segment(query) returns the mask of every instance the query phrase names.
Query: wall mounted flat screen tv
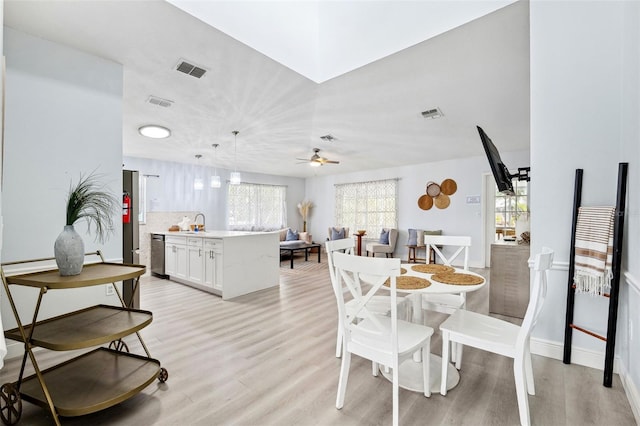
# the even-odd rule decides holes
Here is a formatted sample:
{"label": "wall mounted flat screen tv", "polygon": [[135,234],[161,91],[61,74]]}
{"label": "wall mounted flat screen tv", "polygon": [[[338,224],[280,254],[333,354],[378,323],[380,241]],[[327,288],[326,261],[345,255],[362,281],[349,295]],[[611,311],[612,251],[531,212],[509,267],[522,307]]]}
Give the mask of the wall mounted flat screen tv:
{"label": "wall mounted flat screen tv", "polygon": [[498,150],[491,140],[480,126],[477,126],[478,131],[486,154],[499,192],[509,195],[514,195],[514,190],[512,180],[517,177],[520,180],[524,180],[529,181],[529,167],[523,168],[518,168],[518,173],[514,174],[511,174],[501,158]]}

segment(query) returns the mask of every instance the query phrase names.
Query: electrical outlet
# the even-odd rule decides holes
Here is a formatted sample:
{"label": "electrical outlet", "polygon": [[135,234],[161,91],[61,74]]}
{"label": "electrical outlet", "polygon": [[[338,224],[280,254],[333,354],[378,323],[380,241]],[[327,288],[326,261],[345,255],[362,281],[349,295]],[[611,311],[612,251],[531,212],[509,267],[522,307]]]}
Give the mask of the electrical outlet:
{"label": "electrical outlet", "polygon": [[106,284],[105,287],[105,292],[106,296],[111,296],[115,294],[113,286],[113,284]]}

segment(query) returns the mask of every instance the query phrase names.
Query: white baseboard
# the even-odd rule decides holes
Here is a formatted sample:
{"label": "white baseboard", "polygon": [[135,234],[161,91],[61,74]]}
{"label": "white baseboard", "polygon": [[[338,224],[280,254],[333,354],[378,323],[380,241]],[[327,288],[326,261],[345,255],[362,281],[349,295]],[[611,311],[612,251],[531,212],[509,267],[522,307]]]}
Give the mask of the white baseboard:
{"label": "white baseboard", "polygon": [[630,377],[624,366],[621,365],[621,370],[619,374],[629,402],[637,424],[640,424],[640,393],[638,389],[633,382]]}
{"label": "white baseboard", "polygon": [[[571,363],[597,369],[604,370],[604,353],[581,348],[573,347],[571,353]],[[552,341],[536,338],[531,338],[530,343],[531,353],[562,361],[564,353],[564,345],[559,342]],[[619,361],[617,357],[614,360],[614,373],[619,373]]]}

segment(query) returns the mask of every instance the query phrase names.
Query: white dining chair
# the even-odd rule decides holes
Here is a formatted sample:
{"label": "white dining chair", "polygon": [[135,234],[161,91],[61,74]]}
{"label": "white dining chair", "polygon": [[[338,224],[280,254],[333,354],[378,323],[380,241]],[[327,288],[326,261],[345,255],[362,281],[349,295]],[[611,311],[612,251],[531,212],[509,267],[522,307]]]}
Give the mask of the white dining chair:
{"label": "white dining chair", "polygon": [[[355,252],[355,240],[351,238],[325,241],[325,247],[327,255],[330,277],[334,292],[339,291],[343,293],[347,293],[349,288],[339,288],[337,285],[333,263],[333,254],[336,252],[343,252],[353,256]],[[369,309],[374,312],[384,315],[389,314],[389,295],[374,295],[369,304]],[[411,313],[411,301],[405,297],[397,297],[398,311],[401,318],[406,320],[410,319]],[[340,357],[342,353],[342,328],[340,323],[341,319],[339,315],[338,322],[338,327],[336,343],[336,357]],[[356,305],[355,299],[352,299],[345,302],[347,310],[351,313]],[[362,293],[362,288],[358,290]]]}
{"label": "white dining chair", "polygon": [[[414,353],[419,352],[421,357],[424,393],[427,397],[431,395],[429,382],[430,344],[433,328],[398,319],[397,312],[396,278],[400,273],[400,259],[352,256],[344,253],[334,252],[333,261],[338,288],[346,287],[357,304],[352,311],[347,310],[342,291],[336,291],[339,313],[342,320],[343,351],[336,405],[339,410],[343,407],[344,403],[352,354],[371,360],[373,364],[373,374],[377,377],[379,365],[389,367],[392,372],[392,410],[393,426],[399,425],[399,367],[401,360],[413,357]],[[389,305],[390,315],[381,315],[369,309],[369,304],[375,293],[381,289],[385,281],[389,282]],[[372,286],[365,295],[360,291],[363,274]]]}
{"label": "white dining chair", "polygon": [[[514,376],[521,425],[530,425],[530,419],[527,394],[534,395],[535,391],[529,343],[531,332],[536,323],[546,296],[548,271],[552,266],[554,252],[550,249],[545,247],[535,258],[533,267],[535,274],[531,290],[531,295],[527,310],[521,326],[516,325],[500,319],[477,313],[459,309],[440,325],[442,340],[442,383],[446,383],[449,346],[454,343],[470,346],[514,359]],[[447,390],[445,385],[441,385],[441,394],[446,396]],[[456,368],[461,369],[461,359],[457,359]]]}
{"label": "white dining chair", "polygon": [[[453,267],[454,262],[458,262],[458,267],[461,266],[463,270],[468,270],[469,256],[469,250],[471,246],[471,236],[424,235],[424,242],[428,253],[431,248],[435,254],[435,258],[440,260],[444,265]],[[426,294],[422,295],[421,306],[423,311],[433,311],[450,315],[457,310],[466,308],[466,292],[461,293],[443,294]],[[453,361],[461,356],[462,347],[453,347],[451,354]],[[462,265],[459,265],[459,258],[462,258]]]}

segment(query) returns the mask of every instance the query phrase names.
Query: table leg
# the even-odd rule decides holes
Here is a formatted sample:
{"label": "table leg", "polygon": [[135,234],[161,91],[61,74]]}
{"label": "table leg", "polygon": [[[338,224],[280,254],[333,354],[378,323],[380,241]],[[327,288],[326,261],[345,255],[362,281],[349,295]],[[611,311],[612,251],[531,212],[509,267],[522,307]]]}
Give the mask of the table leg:
{"label": "table leg", "polygon": [[318,252],[318,263],[321,263],[321,247],[319,247],[317,248]]}
{"label": "table leg", "polygon": [[310,249],[306,248],[304,249],[305,257],[305,261],[308,261],[308,250]]}
{"label": "table leg", "polygon": [[289,250],[290,254],[290,268],[293,269],[294,267],[294,252],[293,250]]}

